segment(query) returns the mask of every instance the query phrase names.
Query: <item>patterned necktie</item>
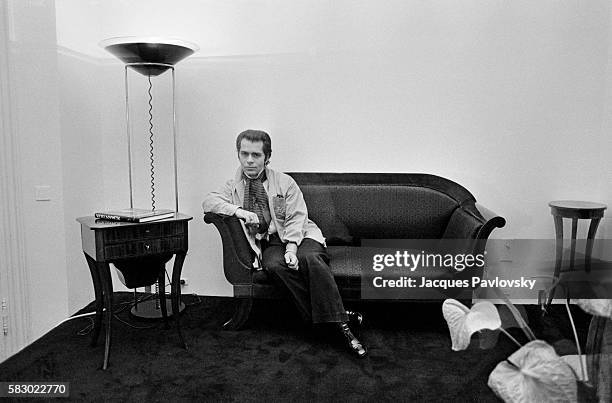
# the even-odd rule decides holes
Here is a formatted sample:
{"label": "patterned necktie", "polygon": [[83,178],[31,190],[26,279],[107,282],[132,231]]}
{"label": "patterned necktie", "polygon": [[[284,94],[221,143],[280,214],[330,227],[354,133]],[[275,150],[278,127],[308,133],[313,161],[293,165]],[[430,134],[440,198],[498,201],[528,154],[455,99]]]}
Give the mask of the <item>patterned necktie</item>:
{"label": "patterned necktie", "polygon": [[252,179],[243,174],[245,181],[244,202],[242,207],[246,210],[257,214],[259,221],[258,233],[263,234],[267,232],[271,219],[268,198],[262,182],[266,180],[265,168],[258,178]]}

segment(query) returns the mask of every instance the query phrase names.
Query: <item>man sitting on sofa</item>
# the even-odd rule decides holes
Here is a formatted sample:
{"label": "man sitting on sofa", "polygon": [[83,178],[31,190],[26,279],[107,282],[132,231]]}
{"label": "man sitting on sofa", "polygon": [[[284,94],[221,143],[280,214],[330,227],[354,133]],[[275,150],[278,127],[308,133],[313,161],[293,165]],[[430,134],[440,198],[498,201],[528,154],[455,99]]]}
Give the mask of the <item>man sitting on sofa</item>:
{"label": "man sitting on sofa", "polygon": [[354,335],[349,326],[349,320],[354,324],[361,324],[362,314],[345,310],[341,297],[329,266],[329,257],[324,245],[325,240],[318,226],[308,218],[307,208],[300,189],[291,177],[267,167],[271,154],[271,139],[266,132],[254,130],[247,130],[237,135],[236,144],[240,165],[233,180],[229,180],[222,188],[207,195],[203,203],[204,212],[235,216],[244,222],[243,228],[251,246],[261,261],[262,267],[276,284],[287,289],[303,318],[312,323],[334,323],[352,352],[359,357],[366,357],[367,349]]}

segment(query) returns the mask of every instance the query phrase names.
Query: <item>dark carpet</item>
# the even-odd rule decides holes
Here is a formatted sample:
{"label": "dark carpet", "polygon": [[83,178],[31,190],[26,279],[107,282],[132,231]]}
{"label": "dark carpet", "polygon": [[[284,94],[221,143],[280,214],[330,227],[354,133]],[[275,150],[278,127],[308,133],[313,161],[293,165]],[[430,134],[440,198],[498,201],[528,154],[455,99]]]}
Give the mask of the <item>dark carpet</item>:
{"label": "dark carpet", "polygon": [[[467,351],[453,352],[447,327],[441,312],[441,303],[393,303],[357,302],[346,306],[364,312],[365,321],[361,336],[369,348],[369,356],[362,360],[352,357],[329,327],[312,328],[301,323],[294,308],[287,301],[257,301],[246,329],[239,331],[223,331],[220,325],[231,316],[234,302],[230,298],[185,296],[183,300],[188,306],[180,318],[189,350],[180,349],[175,327],[165,330],[163,324],[136,320],[125,310],[118,316],[133,325],[153,328],[135,329],[115,320],[110,365],[107,371],[100,370],[103,354],[103,333],[96,348],[89,347],[90,335],[78,335],[89,323],[88,318],[77,319],[64,323],[0,365],[0,381],[55,381],[70,382],[70,399],[86,401],[285,401],[499,401],[485,383],[492,369],[517,348],[502,335],[493,350],[480,350],[474,340]],[[526,306],[530,324],[536,335],[554,345],[560,355],[574,353],[572,331],[563,306],[554,306],[548,316],[541,318],[537,306]],[[572,309],[583,347],[590,318],[579,309]],[[132,299],[131,293],[116,293],[115,304]],[[522,342],[526,341],[520,329],[512,329],[511,333]]]}

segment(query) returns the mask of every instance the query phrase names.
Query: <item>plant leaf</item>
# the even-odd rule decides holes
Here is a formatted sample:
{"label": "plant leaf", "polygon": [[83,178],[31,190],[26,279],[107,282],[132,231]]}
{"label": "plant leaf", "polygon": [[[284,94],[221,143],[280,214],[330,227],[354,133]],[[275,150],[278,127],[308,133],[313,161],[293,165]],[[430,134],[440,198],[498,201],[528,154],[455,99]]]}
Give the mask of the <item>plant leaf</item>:
{"label": "plant leaf", "polygon": [[[506,402],[577,402],[577,387],[575,375],[571,368],[559,357],[551,346],[542,340],[535,340],[528,343],[510,356],[507,361],[500,362],[489,376],[488,385],[498,396]],[[508,361],[512,362],[515,366],[510,365]]]}
{"label": "plant leaf", "polygon": [[464,305],[458,301],[453,299],[448,299],[444,301],[442,308],[444,317],[448,324],[452,343],[452,350],[457,351],[464,350],[469,346],[472,333],[485,329],[495,330],[501,326],[501,321],[496,308],[490,301],[482,301],[474,304],[470,310]]}
{"label": "plant leaf", "polygon": [[583,373],[582,368],[580,362],[582,359],[582,364],[585,368],[587,366],[586,359],[586,355],[579,355],[575,354],[573,355],[567,355],[561,356],[561,359],[572,368],[578,380],[585,382],[589,382],[588,375],[589,374],[585,374],[587,379],[582,379],[584,378],[582,374]]}
{"label": "plant leaf", "polygon": [[582,308],[586,312],[593,315],[607,318],[612,319],[612,299],[573,299],[572,302],[574,302]]}

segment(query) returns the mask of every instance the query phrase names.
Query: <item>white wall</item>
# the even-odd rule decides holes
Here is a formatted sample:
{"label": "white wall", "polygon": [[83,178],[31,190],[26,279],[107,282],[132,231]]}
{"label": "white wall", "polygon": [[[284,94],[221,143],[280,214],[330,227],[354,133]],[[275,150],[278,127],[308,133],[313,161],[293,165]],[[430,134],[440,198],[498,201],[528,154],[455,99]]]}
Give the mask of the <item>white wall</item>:
{"label": "white wall", "polygon": [[102,129],[103,97],[103,89],[97,80],[99,65],[94,59],[81,57],[63,50],[58,53],[58,64],[60,73],[60,94],[63,176],[65,186],[64,199],[65,216],[67,288],[69,312],[73,313],[93,299],[93,288],[89,271],[82,251],[80,227],[75,218],[89,215],[105,207],[103,169],[103,146],[104,133]]}
{"label": "white wall", "polygon": [[[609,207],[606,211],[608,218],[602,219],[603,227],[600,228],[599,233],[603,239],[612,239],[612,224],[609,217],[612,215],[612,203],[609,202],[612,200],[612,158],[610,158],[612,151],[612,40],[608,44],[606,66],[606,97],[603,109],[602,136],[602,141],[600,153],[600,161],[602,177],[601,188],[603,199]],[[612,260],[612,249],[609,248],[601,252],[608,260]]]}
{"label": "white wall", "polygon": [[[28,290],[31,318],[31,341],[51,328],[68,314],[67,293],[66,235],[64,225],[64,186],[62,174],[63,162],[58,87],[57,48],[55,34],[55,10],[53,2],[45,1],[28,2],[8,1],[7,8],[10,53],[9,58],[9,77],[11,85],[12,119],[13,137],[17,142],[20,164],[16,169],[21,173],[21,189],[14,190],[21,193],[27,276],[29,280]],[[35,201],[35,186],[50,186],[50,201]]]}
{"label": "white wall", "polygon": [[[610,114],[608,57],[610,42],[610,7],[608,1],[572,2],[491,1],[289,2],[274,1],[184,2],[176,9],[163,2],[118,1],[94,2],[87,8],[75,0],[57,0],[59,45],[96,57],[103,54],[95,46],[103,38],[127,34],[173,34],[200,44],[201,52],[177,65],[180,161],[179,166],[181,210],[197,218],[190,224],[190,251],[183,270],[191,285],[187,292],[228,296],[232,292],[221,271],[220,239],[215,229],[201,222],[200,202],[205,194],[233,174],[237,161],[233,150],[235,135],[244,128],[263,128],[273,135],[272,167],[289,171],[316,171],[427,172],[447,177],[466,186],[480,202],[509,219],[507,227],[494,233],[494,237],[511,238],[553,237],[553,224],[546,202],[557,198],[602,201],[612,206],[609,125],[603,118]],[[125,206],[127,189],[123,95],[123,67],[118,61],[91,61],[84,71],[97,71],[96,80],[102,91],[91,91],[83,75],[72,70],[77,64],[61,57],[60,74],[64,80],[62,108],[89,114],[94,103],[105,106],[99,111],[105,207]],[[70,300],[78,307],[89,301],[81,291]],[[91,187],[82,180],[74,180],[75,193]],[[612,234],[606,220],[602,221],[599,236]],[[135,91],[134,102],[145,100]]]}

